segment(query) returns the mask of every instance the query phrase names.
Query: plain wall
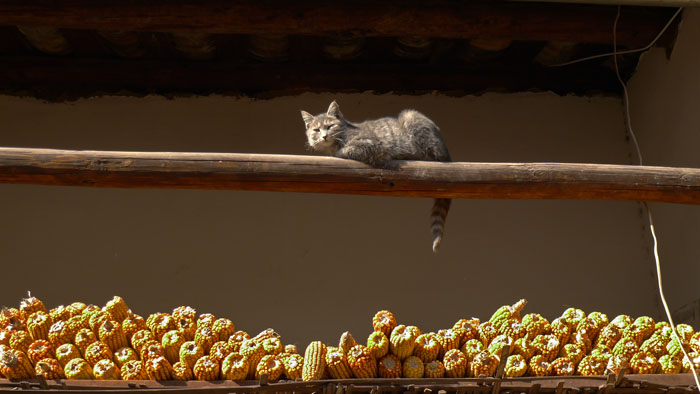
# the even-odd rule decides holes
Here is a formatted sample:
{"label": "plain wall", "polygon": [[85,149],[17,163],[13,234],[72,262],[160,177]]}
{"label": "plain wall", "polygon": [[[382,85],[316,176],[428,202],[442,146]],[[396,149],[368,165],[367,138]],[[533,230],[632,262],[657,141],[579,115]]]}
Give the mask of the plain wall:
{"label": "plain wall", "polygon": [[[647,237],[638,202],[573,201],[457,200],[448,216],[445,237],[438,255],[431,253],[429,223],[430,200],[422,199],[265,192],[111,189],[17,185],[0,185],[0,260],[3,266],[0,302],[15,307],[28,290],[51,306],[79,300],[102,305],[114,295],[122,295],[135,312],[144,315],[188,304],[203,312],[231,318],[238,328],[254,333],[271,326],[282,334],[283,341],[303,345],[316,338],[335,344],[342,331],[349,330],[362,342],[371,331],[371,317],[378,309],[390,308],[401,323],[415,324],[427,331],[451,326],[457,319],[475,316],[486,319],[501,305],[525,298],[530,302],[525,312],[539,312],[551,319],[570,306],[616,314],[661,316]],[[308,94],[262,101],[224,97],[166,98],[103,97],[68,103],[47,103],[28,98],[0,97],[1,146],[115,150],[231,152],[306,154],[300,108],[315,113],[325,110],[334,98],[350,121],[395,114],[407,106],[424,112],[441,127],[454,161],[630,163],[632,151],[624,130],[620,99],[561,97],[549,93],[495,94],[473,97],[366,95]]]}

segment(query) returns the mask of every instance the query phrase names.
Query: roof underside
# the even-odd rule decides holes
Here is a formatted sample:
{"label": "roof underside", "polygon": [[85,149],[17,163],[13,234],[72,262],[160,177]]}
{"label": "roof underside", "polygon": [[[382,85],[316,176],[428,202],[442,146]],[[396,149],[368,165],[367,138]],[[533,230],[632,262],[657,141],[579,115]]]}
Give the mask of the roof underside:
{"label": "roof underside", "polygon": [[[617,94],[619,90],[611,56],[560,68],[549,66],[576,58],[613,51],[613,23],[618,10],[617,6],[564,4],[454,1],[339,1],[335,2],[263,0],[222,1],[200,0],[141,2],[70,0],[61,2],[12,0],[0,2],[0,92],[56,100],[62,100],[104,94],[162,94],[166,95],[225,94],[270,97],[307,92],[393,92],[406,95],[433,92],[456,95],[476,94],[488,91],[508,92],[550,90],[560,94]],[[656,7],[622,7],[617,32],[618,50],[638,48],[650,43],[672,16],[676,9]],[[631,76],[639,58],[638,53],[620,56],[619,61],[624,78]],[[671,50],[678,20],[674,22],[657,44]]]}

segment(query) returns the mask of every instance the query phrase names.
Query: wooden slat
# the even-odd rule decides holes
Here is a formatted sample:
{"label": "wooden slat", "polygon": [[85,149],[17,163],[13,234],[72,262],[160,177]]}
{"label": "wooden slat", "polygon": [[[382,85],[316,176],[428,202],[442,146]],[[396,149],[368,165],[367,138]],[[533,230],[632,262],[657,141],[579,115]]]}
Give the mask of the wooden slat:
{"label": "wooden slat", "polygon": [[410,161],[393,161],[393,169],[377,169],[358,162],[330,157],[223,153],[123,152],[51,150],[46,149],[0,148],[0,183],[131,188],[161,188],[216,189],[353,194],[391,196],[487,199],[562,199],[633,200],[695,204],[700,204],[700,169],[596,164],[545,163],[445,163]]}
{"label": "wooden slat", "polygon": [[[611,28],[616,12],[616,7],[595,5],[572,5],[527,3],[454,1],[442,0],[428,2],[413,0],[355,1],[287,0],[163,0],[158,2],[109,0],[66,0],[60,1],[38,0],[1,0],[0,5],[0,25],[23,25],[52,26],[65,28],[158,31],[179,31],[186,30],[210,33],[323,35],[346,32],[367,36],[425,36],[451,38],[490,38],[501,39],[611,43]],[[668,9],[656,8],[651,12],[643,7],[624,7],[618,27],[618,44],[639,47],[651,41],[667,20]]]}

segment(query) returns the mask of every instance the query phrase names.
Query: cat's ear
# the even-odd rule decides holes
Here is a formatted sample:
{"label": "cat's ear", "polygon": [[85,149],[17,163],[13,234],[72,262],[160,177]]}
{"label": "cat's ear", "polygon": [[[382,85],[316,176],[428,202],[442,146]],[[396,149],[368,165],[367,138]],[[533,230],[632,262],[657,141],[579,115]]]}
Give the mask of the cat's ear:
{"label": "cat's ear", "polygon": [[327,111],[327,115],[330,116],[334,117],[338,119],[342,119],[343,117],[342,113],[340,111],[339,106],[336,101],[333,101],[330,105]]}
{"label": "cat's ear", "polygon": [[313,121],[314,117],[313,115],[307,112],[302,110],[301,113],[303,119],[307,128],[308,128],[310,123]]}

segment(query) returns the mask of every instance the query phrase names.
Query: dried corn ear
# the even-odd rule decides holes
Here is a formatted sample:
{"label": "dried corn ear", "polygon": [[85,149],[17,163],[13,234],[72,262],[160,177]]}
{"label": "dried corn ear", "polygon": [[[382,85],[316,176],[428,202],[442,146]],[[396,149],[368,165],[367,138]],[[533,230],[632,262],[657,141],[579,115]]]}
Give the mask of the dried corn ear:
{"label": "dried corn ear", "polygon": [[591,376],[602,375],[605,371],[605,369],[607,362],[589,355],[586,356],[578,363],[576,371],[577,374],[585,376]]}
{"label": "dried corn ear", "polygon": [[259,333],[254,337],[251,339],[261,342],[269,338],[279,338],[281,337],[275,330],[271,328],[267,328]]}
{"label": "dried corn ear", "polygon": [[377,361],[372,357],[371,353],[367,347],[362,345],[356,345],[346,354],[348,361],[348,363],[353,373],[356,378],[375,378],[378,372],[377,367]]}
{"label": "dried corn ear", "polygon": [[46,307],[43,302],[39,299],[30,295],[28,297],[21,300],[19,309],[20,315],[19,317],[24,320],[27,320],[32,313],[36,312],[42,312],[48,314],[48,311]]}
{"label": "dried corn ear", "polygon": [[512,318],[505,321],[500,327],[498,331],[499,335],[504,335],[512,339],[510,341],[514,341],[525,336],[527,332],[520,320]]}
{"label": "dried corn ear", "polygon": [[52,321],[49,314],[46,312],[38,311],[33,313],[28,317],[27,322],[27,330],[34,341],[35,340],[41,339],[48,340],[48,336],[49,330],[52,324]]}
{"label": "dried corn ear", "polygon": [[297,346],[293,344],[286,344],[284,348],[284,353],[291,354],[296,354],[298,353]]}
{"label": "dried corn ear", "polygon": [[274,337],[269,338],[265,339],[261,342],[266,355],[276,355],[282,353],[283,349],[283,345],[280,338]]}
{"label": "dried corn ear", "polygon": [[115,352],[119,349],[128,345],[127,339],[122,327],[120,323],[116,321],[112,320],[104,321],[99,330],[99,335],[100,341],[104,343],[109,347],[112,352]]}
{"label": "dried corn ear", "polygon": [[159,312],[158,312],[150,314],[146,319],[146,323],[147,327],[150,331],[153,331],[155,327],[157,321],[168,315],[167,313]]}
{"label": "dried corn ear", "polygon": [[249,366],[248,357],[242,355],[237,353],[230,353],[224,360],[222,363],[221,373],[224,379],[231,380],[242,380],[246,379],[248,372],[250,368]]}
{"label": "dried corn ear", "polygon": [[556,336],[552,334],[546,335],[540,335],[533,339],[532,345],[535,349],[535,353],[538,355],[542,355],[549,363],[554,360],[559,352],[560,343]]}
{"label": "dried corn ear", "polygon": [[96,380],[121,380],[121,375],[120,370],[114,362],[106,359],[102,359],[96,363],[93,367],[93,372]]}
{"label": "dried corn ear", "polygon": [[369,336],[367,340],[367,347],[370,351],[375,359],[379,360],[387,354],[389,350],[389,340],[387,336],[381,331],[373,331]]}
{"label": "dried corn ear", "polygon": [[304,363],[303,357],[299,354],[291,354],[283,359],[284,369],[285,367],[284,373],[287,379],[291,380],[302,379],[303,362]]}
{"label": "dried corn ear", "polygon": [[76,333],[77,332],[72,332],[69,326],[66,321],[61,320],[53,323],[50,328],[48,334],[49,342],[56,348],[63,344],[71,343]]}
{"label": "dried corn ear", "polygon": [[628,360],[639,350],[639,346],[635,339],[628,337],[623,337],[614,347],[612,350],[612,356],[620,356]]}
{"label": "dried corn ear", "polygon": [[152,332],[148,329],[142,329],[133,334],[130,341],[134,350],[140,355],[142,349],[145,344],[156,339]]}
{"label": "dried corn ear", "polygon": [[[302,373],[302,379],[305,381],[319,380],[323,375],[326,364],[326,356],[327,348],[321,341],[312,341],[307,347],[305,351],[303,368]],[[242,347],[245,346],[246,341]]]}
{"label": "dried corn ear", "polygon": [[673,356],[668,354],[665,354],[658,359],[659,369],[658,373],[665,374],[676,374],[681,372],[682,366],[682,361],[681,357],[677,356]]}
{"label": "dried corn ear", "polygon": [[459,349],[460,345],[460,336],[455,330],[451,329],[447,329],[445,330],[439,330],[436,335],[437,340],[440,344],[440,348],[438,354],[438,359],[443,359],[446,353],[450,350],[455,349]]}
{"label": "dried corn ear", "polygon": [[195,309],[189,306],[181,306],[174,308],[171,314],[172,317],[177,320],[184,319],[194,321],[196,324],[197,317],[197,313]]}
{"label": "dried corn ear", "polygon": [[273,383],[278,381],[282,375],[284,371],[284,366],[282,362],[278,356],[270,354],[263,356],[256,368],[256,373],[255,378],[260,379],[263,374],[267,374],[269,382]]}
{"label": "dried corn ear", "polygon": [[85,352],[85,359],[90,365],[94,367],[97,362],[104,359],[111,360],[113,359],[113,351],[104,343],[99,341],[93,343],[88,346]]}
{"label": "dried corn ear", "polygon": [[[170,315],[166,314],[161,314],[154,319],[151,330],[155,336],[156,340],[161,341],[163,336],[169,331],[174,330],[178,328],[177,322]],[[211,332],[211,330],[208,331]]]}
{"label": "dried corn ear", "polygon": [[602,346],[606,346],[612,349],[615,345],[622,337],[623,329],[618,326],[619,325],[610,324],[601,329],[594,343],[594,347]]}
{"label": "dried corn ear", "polygon": [[23,379],[35,377],[35,372],[27,355],[22,351],[5,347],[0,347],[0,373],[9,379]]}
{"label": "dried corn ear", "polygon": [[142,361],[136,360],[130,360],[125,363],[121,368],[121,376],[123,380],[145,380],[149,378],[144,365]]}
{"label": "dried corn ear", "polygon": [[197,319],[196,324],[197,322],[197,329],[204,327],[208,327],[211,328],[216,318],[213,314],[207,313],[205,313],[200,315]]}
{"label": "dried corn ear", "polygon": [[186,341],[183,334],[176,330],[171,330],[163,335],[161,342],[161,345],[165,356],[172,365],[178,362],[180,358],[180,348]]}
{"label": "dried corn ear", "polygon": [[129,344],[133,346],[131,339],[135,333],[141,330],[149,330],[147,326],[144,318],[139,315],[132,314],[128,317],[121,323],[124,334],[129,342]]}
{"label": "dried corn ear", "polygon": [[559,357],[551,362],[551,370],[554,375],[559,376],[570,376],[574,374],[576,370],[576,364],[570,359],[566,357]]}
{"label": "dried corn ear", "polygon": [[424,365],[424,377],[433,379],[438,378],[443,378],[445,375],[445,370],[444,366],[442,362],[438,360],[434,360],[425,364]]}
{"label": "dried corn ear", "polygon": [[561,317],[553,320],[550,325],[551,329],[551,334],[557,337],[560,344],[567,344],[573,332],[571,325]]}
{"label": "dried corn ear", "polygon": [[0,329],[0,346],[4,345],[9,347],[9,342],[12,332],[13,331],[8,331]]}
{"label": "dried corn ear", "polygon": [[[339,345],[338,347],[345,353],[349,352],[351,348],[352,348],[358,344],[350,332],[346,331],[341,336],[339,341]],[[390,334],[384,334],[388,337],[389,337]]]}
{"label": "dried corn ear", "polygon": [[95,379],[92,367],[87,361],[81,358],[71,359],[65,366],[64,371],[67,379],[76,379],[91,380]]}
{"label": "dried corn ear", "polygon": [[181,345],[179,352],[179,361],[184,365],[191,369],[193,368],[199,358],[203,357],[205,353],[203,349],[193,341],[187,341]]}
{"label": "dried corn ear", "polygon": [[[416,338],[414,350],[413,355],[418,357],[425,363],[427,363],[437,359],[441,348],[441,346],[436,334],[434,333],[426,333],[422,334]],[[462,328],[457,328],[458,330]]]}
{"label": "dried corn ear", "polygon": [[374,316],[372,320],[373,330],[382,332],[388,337],[390,337],[394,329],[397,325],[397,321],[393,313],[387,310],[379,310]]}
{"label": "dried corn ear", "polygon": [[[683,358],[682,367],[682,373],[692,373],[694,368],[696,372],[700,371],[700,354],[694,352],[688,354],[689,358],[685,357]],[[691,368],[691,361],[692,363],[692,368]]]}
{"label": "dried corn ear", "polygon": [[[249,367],[248,377],[253,378],[255,373],[255,369],[257,365],[262,358],[265,354],[264,348],[262,346],[261,342],[257,341],[253,339],[243,341],[239,350],[239,353],[243,355],[248,357]],[[325,352],[323,357],[325,358]],[[307,347],[307,351],[309,350]]]}
{"label": "dried corn ear", "polygon": [[527,336],[515,341],[511,347],[510,354],[520,354],[527,362],[535,354],[536,350]]}
{"label": "dried corn ear", "polygon": [[491,317],[489,321],[497,330],[507,319],[514,318],[520,321],[521,317],[521,312],[527,303],[526,299],[522,299],[511,305],[504,305],[499,308]]}
{"label": "dried corn ear", "polygon": [[65,367],[69,361],[78,358],[82,358],[80,351],[72,344],[68,343],[60,346],[56,349],[56,357],[62,367],[66,368]]}
{"label": "dried corn ear", "polygon": [[567,358],[573,362],[574,364],[578,364],[582,358],[586,355],[586,353],[582,345],[578,344],[572,344],[570,343],[563,346],[560,350],[558,356]]}
{"label": "dried corn ear", "polygon": [[[474,357],[468,365],[468,369],[469,377],[490,376],[494,375],[498,366],[499,362],[499,358],[492,354],[487,351],[482,351],[474,356]],[[445,366],[447,370],[447,365],[445,365]]]}
{"label": "dried corn ear", "polygon": [[129,361],[135,360],[139,360],[138,356],[134,349],[128,347],[124,347],[117,351],[114,355],[114,360],[117,366],[121,368]]}
{"label": "dried corn ear", "polygon": [[534,376],[546,376],[551,374],[551,364],[544,356],[540,355],[534,355],[530,360],[528,364],[529,366],[528,374]]}
{"label": "dried corn ear", "polygon": [[541,315],[537,313],[529,313],[522,317],[521,324],[529,338],[534,338],[539,335],[548,333],[546,331],[550,325],[548,321]]}
{"label": "dried corn ear", "polygon": [[187,381],[192,380],[196,380],[192,369],[180,362],[176,362],[178,363],[173,364],[173,380]]}
{"label": "dried corn ear", "polygon": [[232,352],[238,352],[243,341],[251,339],[250,335],[244,331],[237,331],[228,338],[228,343],[230,348]]}
{"label": "dried corn ear", "polygon": [[512,345],[513,340],[511,337],[501,334],[500,333],[497,337],[492,340],[487,349],[490,353],[496,356],[500,357],[501,353],[506,346]]}
{"label": "dried corn ear", "polygon": [[194,340],[197,328],[196,321],[187,319],[178,319],[177,322],[177,330],[182,333],[186,340],[190,341]]}
{"label": "dried corn ear", "polygon": [[41,339],[39,339],[32,342],[32,343],[28,348],[27,354],[32,364],[35,364],[39,361],[45,358],[53,358],[54,353],[53,349],[48,341]]}
{"label": "dried corn ear", "polygon": [[[409,378],[413,379],[418,378],[422,378],[425,373],[425,365],[421,359],[416,356],[411,356],[403,361],[402,370],[402,378]],[[443,376],[444,374],[444,365],[443,367]]]}
{"label": "dried corn ear", "polygon": [[143,347],[141,348],[140,359],[145,362],[152,358],[159,357],[164,357],[165,353],[162,346],[157,340],[152,340],[146,343],[145,343]]}
{"label": "dried corn ear", "polygon": [[[402,377],[403,370],[402,369],[402,364],[398,357],[392,354],[387,354],[380,359],[377,366],[379,378],[398,378]],[[422,376],[422,363],[419,359],[421,370],[421,378]],[[375,332],[384,334],[380,331],[375,331]]]}
{"label": "dried corn ear", "polygon": [[41,376],[47,380],[60,379],[65,379],[65,374],[63,369],[57,360],[52,358],[45,358],[40,360],[35,363],[35,372],[37,376]]}
{"label": "dried corn ear", "polygon": [[462,346],[460,350],[464,353],[469,361],[470,361],[479,353],[487,349],[479,339],[473,339],[468,341]]}
{"label": "dried corn ear", "polygon": [[214,380],[218,380],[220,377],[220,365],[218,361],[214,358],[208,355],[200,358],[195,364],[193,371],[194,375],[197,380],[205,380],[209,381]]}
{"label": "dried corn ear", "polygon": [[584,311],[580,309],[571,307],[566,309],[561,316],[561,319],[566,323],[573,329],[575,329],[581,320],[585,319],[586,315]]}
{"label": "dried corn ear", "polygon": [[693,327],[688,324],[683,323],[681,324],[676,325],[676,332],[681,340],[685,342],[689,341],[693,336],[695,333]]}
{"label": "dried corn ear", "polygon": [[[353,377],[353,374],[349,366],[345,353],[338,347],[327,347],[326,355],[325,358],[326,368],[330,376],[334,379],[349,379]],[[381,332],[374,332],[379,333],[383,335]]]}
{"label": "dried corn ear", "polygon": [[213,344],[210,350],[209,355],[215,359],[219,362],[222,362],[225,357],[230,353],[231,353],[230,348],[227,342],[223,341],[219,341]]}
{"label": "dried corn ear", "polygon": [[96,312],[89,314],[88,321],[89,328],[91,328],[95,334],[99,337],[99,330],[102,325],[105,321],[111,320],[111,316],[105,311],[96,311]]}
{"label": "dried corn ear", "polygon": [[87,307],[86,303],[80,302],[74,302],[72,303],[66,307],[73,315],[80,315]]}
{"label": "dried corn ear", "polygon": [[[569,339],[569,343],[578,345],[582,346],[585,352],[588,353],[592,348],[592,342],[585,329],[582,329],[575,332]],[[560,346],[562,345],[564,344],[560,344]]]}
{"label": "dried corn ear", "polygon": [[194,341],[201,347],[205,350],[205,353],[208,353],[212,345],[216,342],[218,337],[214,334],[210,327],[204,327],[198,328],[197,332],[195,333],[195,337]]}
{"label": "dried corn ear", "polygon": [[10,337],[9,343],[11,348],[17,350],[27,353],[29,348],[33,341],[31,336],[28,332],[24,331],[14,331]]}
{"label": "dried corn ear", "polygon": [[84,329],[79,330],[75,337],[73,342],[83,356],[89,345],[98,341],[97,337],[91,329],[87,328],[82,328]]}
{"label": "dried corn ear", "polygon": [[162,381],[167,380],[172,380],[173,376],[173,367],[164,356],[156,356],[144,361],[146,372],[148,375],[149,379]]}
{"label": "dried corn ear", "polygon": [[395,355],[401,360],[403,360],[412,355],[416,338],[421,334],[417,327],[413,326],[397,325],[392,332],[390,338],[390,352]]}
{"label": "dried corn ear", "polygon": [[527,372],[528,366],[527,362],[520,354],[514,354],[507,357],[506,363],[504,372],[506,377],[519,377],[523,376]]}
{"label": "dried corn ear", "polygon": [[488,322],[481,323],[478,329],[479,339],[486,348],[490,343],[498,334],[498,328],[490,322],[486,321]]}
{"label": "dried corn ear", "polygon": [[629,365],[632,370],[634,374],[654,374],[658,366],[658,362],[656,357],[649,353],[643,352],[635,353],[630,360]]}
{"label": "dried corn ear", "polygon": [[609,359],[607,363],[605,373],[608,374],[620,374],[624,372],[622,371],[629,366],[629,359],[621,355],[613,355]]}
{"label": "dried corn ear", "polygon": [[225,318],[218,318],[213,322],[212,326],[212,330],[213,334],[217,337],[217,341],[227,341],[229,337],[235,333],[235,326],[233,322],[229,319]]}
{"label": "dried corn ear", "polygon": [[114,296],[111,300],[106,303],[105,307],[105,311],[110,314],[110,319],[119,323],[122,323],[125,319],[129,317],[130,309],[122,298],[118,296]]}

